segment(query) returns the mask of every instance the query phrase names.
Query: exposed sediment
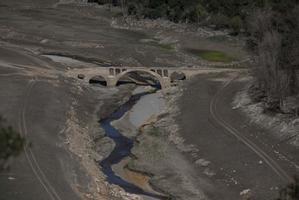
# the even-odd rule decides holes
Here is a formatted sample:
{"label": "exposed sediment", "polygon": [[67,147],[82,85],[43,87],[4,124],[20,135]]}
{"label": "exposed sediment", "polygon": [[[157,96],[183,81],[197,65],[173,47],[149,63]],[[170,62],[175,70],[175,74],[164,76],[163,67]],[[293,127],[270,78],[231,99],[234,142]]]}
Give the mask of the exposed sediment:
{"label": "exposed sediment", "polygon": [[[113,141],[106,137],[104,132],[101,128],[98,123],[99,118],[107,116],[126,101],[131,96],[131,89],[127,87],[122,87],[122,93],[115,89],[110,90],[98,88],[92,89],[88,89],[81,85],[74,91],[76,96],[73,103],[70,107],[68,115],[69,117],[65,129],[66,137],[65,142],[71,152],[78,156],[78,159],[90,179],[87,192],[78,188],[79,184],[74,180],[73,188],[85,199],[141,199],[136,195],[127,193],[121,188],[115,185],[110,185],[106,182],[106,178],[99,166],[99,162],[109,155],[113,149],[114,145]],[[94,94],[98,92],[98,96]]]}
{"label": "exposed sediment", "polygon": [[[135,138],[136,141],[132,150],[134,156],[121,166],[134,172],[137,172],[151,178],[146,178],[146,186],[150,185],[153,188],[158,192],[176,199],[205,199],[205,196],[199,188],[199,182],[204,183],[204,178],[200,181],[196,180],[192,174],[192,168],[182,154],[183,151],[187,152],[198,151],[191,146],[184,146],[182,138],[178,136],[178,129],[173,117],[177,114],[178,110],[175,103],[180,94],[181,87],[169,89],[163,96],[164,101],[166,102],[164,109],[159,112],[159,115],[152,116],[148,116],[148,120],[144,121],[141,125],[139,122],[139,128],[134,133],[138,135],[131,135],[133,124],[128,128],[126,125],[133,122],[134,124],[134,120],[130,119],[130,114],[134,114],[134,111],[113,124],[124,134]],[[145,106],[146,101],[141,103],[140,106]],[[124,174],[124,169],[120,171]],[[180,188],[176,187],[179,183]]]}

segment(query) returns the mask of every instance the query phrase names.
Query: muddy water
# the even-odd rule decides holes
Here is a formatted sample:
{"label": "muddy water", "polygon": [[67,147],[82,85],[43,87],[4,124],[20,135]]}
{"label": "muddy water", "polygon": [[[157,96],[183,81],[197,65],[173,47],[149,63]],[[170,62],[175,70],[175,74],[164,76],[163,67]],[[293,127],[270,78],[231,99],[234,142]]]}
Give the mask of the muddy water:
{"label": "muddy water", "polygon": [[[126,137],[120,133],[117,129],[112,126],[112,122],[120,119],[136,105],[139,100],[143,97],[150,94],[150,92],[144,92],[132,96],[128,102],[121,106],[118,110],[111,114],[108,118],[101,121],[101,126],[105,131],[107,136],[114,140],[115,144],[115,148],[109,156],[100,163],[103,171],[107,177],[107,181],[111,184],[119,185],[121,187],[126,191],[130,193],[138,194],[143,195],[157,199],[164,199],[166,198],[155,192],[150,187],[148,183],[149,177],[144,175],[132,172],[125,170],[124,166],[122,167],[123,171],[122,176],[118,176],[113,169],[113,165],[114,166],[122,162],[122,160],[124,164],[126,162],[124,159],[130,156],[133,145],[133,140]],[[145,186],[149,189],[144,190]],[[117,166],[122,166],[121,164]]]}
{"label": "muddy water", "polygon": [[[156,192],[151,186],[149,182],[151,178],[150,176],[140,172],[136,172],[131,170],[127,167],[130,161],[130,158],[126,158],[123,160],[118,164],[113,166],[113,171],[118,175],[128,182],[138,186],[139,187],[146,192],[158,195],[163,195],[163,194]],[[143,198],[146,199],[151,199],[149,198]],[[158,199],[156,198],[150,198],[153,199]]]}

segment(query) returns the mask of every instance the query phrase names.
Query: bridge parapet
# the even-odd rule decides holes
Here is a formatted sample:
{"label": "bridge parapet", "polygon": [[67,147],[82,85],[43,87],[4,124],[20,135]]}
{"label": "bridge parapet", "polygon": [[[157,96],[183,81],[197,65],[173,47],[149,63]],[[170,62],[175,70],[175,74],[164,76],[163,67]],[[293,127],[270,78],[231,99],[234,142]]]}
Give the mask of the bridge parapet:
{"label": "bridge parapet", "polygon": [[124,72],[131,71],[139,71],[148,72],[150,71],[156,73],[162,77],[169,77],[169,69],[165,68],[155,68],[137,67],[109,67],[109,75],[112,76],[117,76],[122,73]]}
{"label": "bridge parapet", "polygon": [[190,68],[173,68],[153,67],[149,68],[145,67],[121,67],[114,66],[110,67],[101,67],[95,68],[81,69],[85,71],[81,74],[85,74],[85,80],[90,81],[93,77],[97,77],[99,76],[105,79],[106,84],[108,87],[112,87],[116,86],[120,78],[131,72],[144,72],[150,74],[154,77],[160,82],[162,89],[164,89],[170,87],[171,85],[172,74],[176,72],[184,75],[186,79],[188,79],[193,76],[197,74],[201,73],[202,69]]}

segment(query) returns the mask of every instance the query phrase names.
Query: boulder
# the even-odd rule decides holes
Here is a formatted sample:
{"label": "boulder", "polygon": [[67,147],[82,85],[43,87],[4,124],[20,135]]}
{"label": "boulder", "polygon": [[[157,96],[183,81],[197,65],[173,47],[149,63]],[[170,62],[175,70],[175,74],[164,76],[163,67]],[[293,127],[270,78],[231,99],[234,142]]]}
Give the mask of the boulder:
{"label": "boulder", "polygon": [[83,74],[78,74],[77,78],[78,76],[78,79],[84,79],[85,77],[85,75]]}
{"label": "boulder", "polygon": [[186,78],[185,74],[183,73],[177,72],[173,72],[175,73],[172,73],[170,77],[172,82],[175,81],[181,80],[185,80]]}

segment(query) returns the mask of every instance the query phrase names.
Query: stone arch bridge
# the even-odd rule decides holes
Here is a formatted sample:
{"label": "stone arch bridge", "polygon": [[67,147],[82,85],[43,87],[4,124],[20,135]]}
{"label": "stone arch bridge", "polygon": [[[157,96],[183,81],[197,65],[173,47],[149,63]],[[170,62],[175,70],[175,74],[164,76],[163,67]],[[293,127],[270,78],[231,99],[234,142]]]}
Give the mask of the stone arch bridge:
{"label": "stone arch bridge", "polygon": [[[99,76],[105,79],[106,82],[108,87],[112,87],[116,86],[119,80],[127,74],[131,72],[140,72],[147,73],[154,77],[158,80],[160,84],[162,89],[163,89],[167,88],[171,86],[171,75],[174,73],[180,73],[184,74],[185,78],[188,79],[193,76],[202,72],[205,69],[185,68],[172,68],[168,67],[168,68],[155,67],[151,68],[145,67],[126,67],[122,66],[120,67],[99,67],[86,69],[82,69],[79,74],[82,75],[81,78],[82,79],[89,82],[92,78]],[[81,77],[78,75],[79,79]]]}

